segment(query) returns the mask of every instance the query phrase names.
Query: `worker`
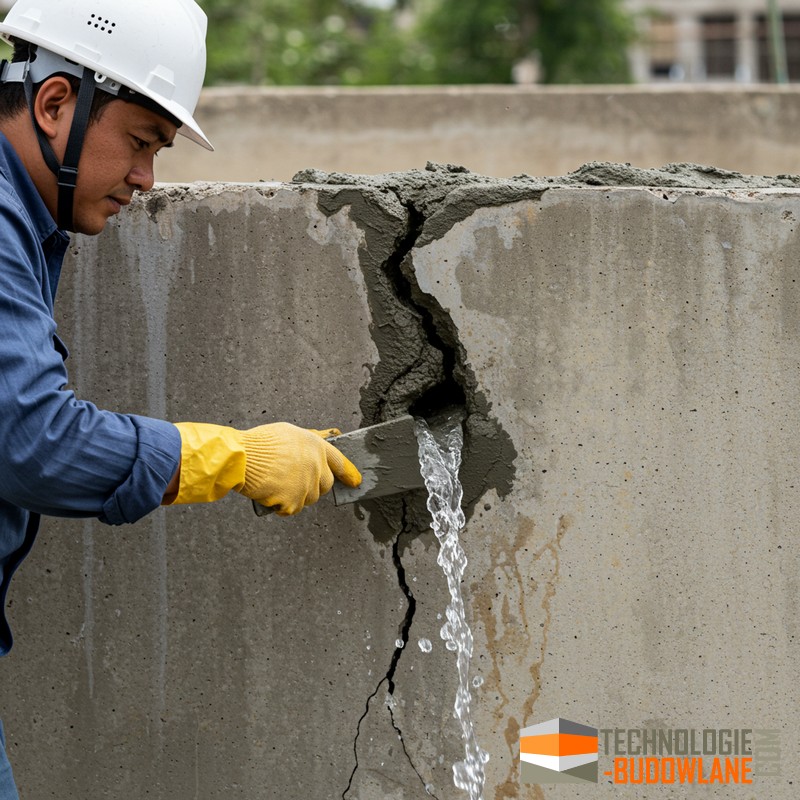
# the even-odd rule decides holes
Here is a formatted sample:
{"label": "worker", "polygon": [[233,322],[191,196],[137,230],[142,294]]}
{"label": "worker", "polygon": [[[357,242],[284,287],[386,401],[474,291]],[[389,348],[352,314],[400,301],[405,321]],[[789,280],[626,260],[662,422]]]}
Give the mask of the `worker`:
{"label": "worker", "polygon": [[[360,484],[359,470],[325,439],[338,430],[307,430],[282,421],[242,431],[208,423],[179,423],[101,410],[67,390],[66,349],[56,332],[52,309],[70,231],[94,236],[129,203],[134,192],[147,192],[154,185],[153,158],[180,134],[210,150],[212,146],[193,117],[204,78],[206,16],[193,0],[17,0],[0,27],[0,35],[14,46],[13,60],[0,66],[0,466],[0,655],[6,655],[13,644],[4,606],[11,576],[34,544],[41,515],[93,517],[112,525],[132,523],[162,505],[215,501],[233,489],[283,515],[293,515],[331,489],[335,477],[352,488]],[[0,727],[0,800],[18,798]]]}

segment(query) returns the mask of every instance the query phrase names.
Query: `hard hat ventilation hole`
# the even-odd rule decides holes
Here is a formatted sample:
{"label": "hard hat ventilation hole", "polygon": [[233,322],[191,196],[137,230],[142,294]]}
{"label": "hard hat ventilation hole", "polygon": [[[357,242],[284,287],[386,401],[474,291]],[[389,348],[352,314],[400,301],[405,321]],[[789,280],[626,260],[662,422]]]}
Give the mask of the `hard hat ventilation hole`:
{"label": "hard hat ventilation hole", "polygon": [[97,28],[101,31],[111,34],[116,26],[116,23],[112,22],[111,21],[93,13],[87,23],[88,26]]}

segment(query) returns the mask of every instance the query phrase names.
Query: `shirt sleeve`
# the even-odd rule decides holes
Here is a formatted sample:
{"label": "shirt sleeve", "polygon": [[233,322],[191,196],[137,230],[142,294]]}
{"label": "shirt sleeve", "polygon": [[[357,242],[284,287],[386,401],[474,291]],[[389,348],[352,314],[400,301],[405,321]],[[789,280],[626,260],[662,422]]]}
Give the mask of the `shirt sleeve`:
{"label": "shirt sleeve", "polygon": [[159,506],[168,483],[179,465],[181,439],[177,428],[171,423],[146,417],[108,412],[78,398],[66,388],[67,375],[61,355],[53,347],[56,326],[43,295],[44,259],[40,243],[15,206],[0,201],[0,497],[30,511],[57,516],[96,517],[109,524],[132,523]]}

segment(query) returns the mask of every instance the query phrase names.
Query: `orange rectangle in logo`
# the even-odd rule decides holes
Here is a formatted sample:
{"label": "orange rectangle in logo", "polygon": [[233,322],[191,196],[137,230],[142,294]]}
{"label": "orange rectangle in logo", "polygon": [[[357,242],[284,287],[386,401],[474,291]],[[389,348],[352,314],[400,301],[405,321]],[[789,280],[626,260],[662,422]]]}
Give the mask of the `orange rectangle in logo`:
{"label": "orange rectangle in logo", "polygon": [[598,738],[594,736],[587,736],[572,734],[555,733],[532,736],[523,736],[520,740],[520,748],[523,753],[552,756],[565,756],[598,753]]}

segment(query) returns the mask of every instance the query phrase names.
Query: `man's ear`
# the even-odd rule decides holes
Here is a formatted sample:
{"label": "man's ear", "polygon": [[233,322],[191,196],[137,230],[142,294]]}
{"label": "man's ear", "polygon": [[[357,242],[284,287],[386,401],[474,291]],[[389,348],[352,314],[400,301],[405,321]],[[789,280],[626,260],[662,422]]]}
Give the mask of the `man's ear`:
{"label": "man's ear", "polygon": [[62,132],[68,132],[71,125],[76,96],[69,81],[65,77],[55,76],[46,80],[39,89],[34,102],[34,115],[39,126],[48,138],[55,139]]}

